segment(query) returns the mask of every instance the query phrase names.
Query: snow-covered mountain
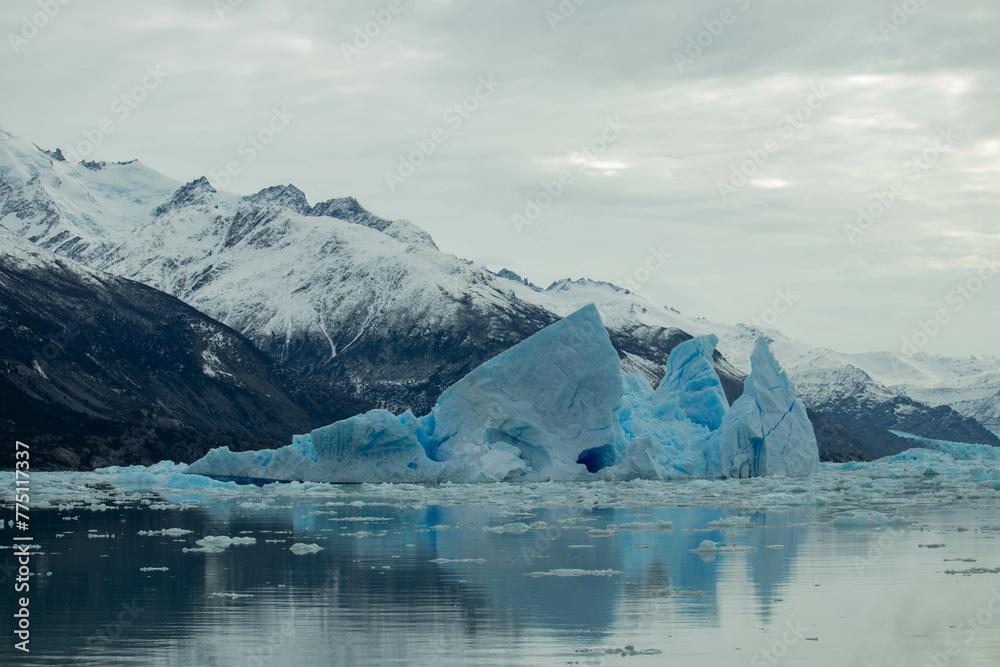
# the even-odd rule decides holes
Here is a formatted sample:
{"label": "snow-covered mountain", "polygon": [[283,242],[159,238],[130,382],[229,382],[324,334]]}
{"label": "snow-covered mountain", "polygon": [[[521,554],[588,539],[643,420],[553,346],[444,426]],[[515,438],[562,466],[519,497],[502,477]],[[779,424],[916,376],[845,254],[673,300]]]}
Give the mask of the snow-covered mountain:
{"label": "snow-covered mountain", "polygon": [[863,369],[872,377],[893,390],[930,405],[950,405],[964,415],[972,417],[985,424],[1000,426],[1000,358],[993,356],[973,356],[965,358],[955,358],[928,355],[921,352],[908,357],[892,351],[849,355],[855,366]]}
{"label": "snow-covered mountain", "polygon": [[[32,467],[38,469],[94,467],[115,464],[151,464],[163,458],[191,461],[222,441],[240,449],[283,445],[293,434],[325,424],[335,412],[346,418],[371,406],[281,367],[239,334],[171,296],[129,280],[99,272],[53,254],[0,227],[0,436],[9,443],[19,439],[32,445]],[[0,466],[13,465],[13,447],[0,451]]]}
{"label": "snow-covered mountain", "polygon": [[852,439],[881,442],[874,450],[893,449],[889,427],[943,439],[999,443],[991,433],[947,407],[930,408],[879,382],[845,355],[800,344],[772,332],[716,324],[657,307],[625,289],[591,281],[560,281],[543,291],[507,271],[496,274],[438,250],[430,236],[411,222],[380,219],[349,197],[310,205],[301,191],[291,185],[270,187],[246,198],[214,190],[204,177],[181,186],[137,163],[67,163],[58,152],[48,152],[0,130],[0,224],[46,248],[117,275],[132,278],[173,295],[239,331],[287,366],[396,412],[409,407],[419,414],[427,412],[441,392],[481,363],[587,303],[596,303],[625,371],[639,373],[658,383],[670,349],[692,336],[715,332],[721,340],[715,365],[731,402],[740,394],[756,336],[766,334],[778,359],[786,366],[806,405]]}

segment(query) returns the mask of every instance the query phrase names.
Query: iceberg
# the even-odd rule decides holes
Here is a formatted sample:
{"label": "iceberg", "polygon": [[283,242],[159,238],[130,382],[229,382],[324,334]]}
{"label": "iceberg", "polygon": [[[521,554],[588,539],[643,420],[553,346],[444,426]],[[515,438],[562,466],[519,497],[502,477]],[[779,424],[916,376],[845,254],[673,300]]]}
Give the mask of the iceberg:
{"label": "iceberg", "polygon": [[705,455],[708,443],[714,431],[720,427],[729,408],[721,383],[713,367],[712,359],[718,340],[713,334],[687,340],[675,347],[668,358],[664,377],[655,392],[643,378],[630,374],[625,377],[626,389],[619,412],[620,423],[631,445],[621,454],[621,463],[603,474],[606,478],[633,478],[679,479],[725,476],[718,470],[709,470]]}
{"label": "iceberg", "polygon": [[811,425],[790,381],[763,340],[758,342],[743,396],[730,408],[712,362],[718,340],[713,334],[691,339],[676,346],[667,360],[664,378],[655,390],[644,378],[621,372],[619,357],[593,303],[556,322],[486,362],[446,390],[429,413],[419,418],[409,411],[397,416],[385,410],[374,410],[294,437],[291,445],[274,450],[234,452],[225,447],[214,449],[183,471],[218,479],[355,483],[409,483],[723,478],[766,475],[805,476],[818,470],[818,451]]}
{"label": "iceberg", "polygon": [[720,474],[708,476],[743,478],[765,476],[807,476],[819,470],[818,451],[814,431],[803,404],[797,399],[794,385],[774,357],[764,339],[759,337],[751,357],[751,373],[745,381],[743,393],[723,419],[721,427],[712,435],[706,455],[711,470]]}

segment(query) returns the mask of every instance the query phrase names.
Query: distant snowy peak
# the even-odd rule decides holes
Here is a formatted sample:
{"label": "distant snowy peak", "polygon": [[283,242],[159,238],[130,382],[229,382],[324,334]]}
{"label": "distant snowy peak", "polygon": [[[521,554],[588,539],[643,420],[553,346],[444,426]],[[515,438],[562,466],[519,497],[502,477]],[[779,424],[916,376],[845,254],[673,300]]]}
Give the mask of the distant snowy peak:
{"label": "distant snowy peak", "polygon": [[527,279],[523,278],[517,273],[506,268],[503,268],[496,272],[490,271],[494,275],[501,278],[519,283],[528,287],[534,291],[540,292],[544,289],[529,282]]}
{"label": "distant snowy peak", "polygon": [[363,208],[354,197],[331,199],[317,204],[309,211],[307,215],[331,217],[369,227],[384,232],[393,222],[380,217]]}
{"label": "distant snowy peak", "polygon": [[849,354],[853,363],[893,390],[910,398],[933,405],[950,405],[963,414],[975,418],[985,424],[1000,424],[1000,358],[993,356],[973,356],[965,358],[957,358],[929,355],[922,352],[909,356],[891,352]]}
{"label": "distant snowy peak", "polygon": [[575,288],[604,288],[618,294],[632,294],[631,291],[609,282],[593,280],[584,278],[576,280],[570,278],[566,278],[555,281],[546,288],[546,291],[559,292],[569,291]]}
{"label": "distant snowy peak", "polygon": [[116,163],[96,162],[73,163],[66,161],[61,152],[45,150],[4,130],[0,130],[0,224],[47,249],[89,264],[106,252],[112,243],[151,219],[153,210],[168,199],[178,188],[178,183],[134,161]]}
{"label": "distant snowy peak", "polygon": [[134,229],[165,213],[194,206],[219,206],[221,214],[233,215],[240,207],[284,209],[306,217],[331,217],[379,231],[403,243],[437,249],[432,236],[409,221],[384,219],[367,210],[353,197],[333,198],[311,207],[303,191],[293,185],[274,186],[245,197],[216,191],[204,176],[183,185],[150,169],[136,160],[119,162],[87,161],[76,163],[67,161],[60,150],[45,150],[0,127],[0,224],[46,248],[89,264],[109,250],[110,245],[127,237]]}
{"label": "distant snowy peak", "polygon": [[333,199],[311,206],[304,192],[292,184],[284,186],[271,186],[251,195],[242,198],[241,203],[254,207],[263,207],[285,209],[307,217],[329,217],[370,228],[388,235],[403,243],[424,246],[435,249],[438,248],[429,234],[414,224],[404,220],[391,221],[373,214],[365,208],[353,197]]}
{"label": "distant snowy peak", "polygon": [[155,209],[154,215],[159,216],[178,209],[190,206],[210,205],[214,197],[218,192],[205,177],[201,177],[186,184],[177,190],[169,201],[162,204]]}
{"label": "distant snowy peak", "polygon": [[242,201],[254,206],[272,206],[286,208],[302,215],[308,215],[311,209],[304,192],[292,184],[284,186],[271,186],[251,195],[244,197]]}
{"label": "distant snowy peak", "polygon": [[393,221],[377,216],[366,209],[353,197],[331,199],[317,204],[302,214],[317,217],[329,217],[371,228],[384,233],[406,244],[423,246],[437,250],[437,246],[432,237],[425,230],[410,222],[402,219]]}
{"label": "distant snowy peak", "polygon": [[35,147],[51,158],[56,161],[63,162],[67,161],[63,154],[61,150],[57,148],[55,151],[51,151],[43,149],[35,144]]}

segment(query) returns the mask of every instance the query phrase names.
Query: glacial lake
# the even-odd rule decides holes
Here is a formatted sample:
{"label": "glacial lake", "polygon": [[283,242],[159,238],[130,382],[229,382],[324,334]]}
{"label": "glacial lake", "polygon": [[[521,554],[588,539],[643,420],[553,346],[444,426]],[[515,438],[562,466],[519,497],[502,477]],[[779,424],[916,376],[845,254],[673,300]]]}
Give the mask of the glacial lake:
{"label": "glacial lake", "polygon": [[[1000,665],[1000,566],[1000,484],[990,476],[997,463],[903,461],[856,466],[824,465],[820,474],[806,480],[448,485],[444,486],[279,484],[251,487],[178,490],[99,473],[35,475],[30,534],[39,548],[32,557],[30,655],[13,649],[13,573],[2,569],[3,633],[0,662],[5,665],[296,665],[873,665]],[[4,526],[0,564],[11,565],[13,527]],[[293,553],[295,544],[321,547],[311,553]],[[204,537],[238,538],[227,546]],[[10,495],[0,497],[9,517]]]}

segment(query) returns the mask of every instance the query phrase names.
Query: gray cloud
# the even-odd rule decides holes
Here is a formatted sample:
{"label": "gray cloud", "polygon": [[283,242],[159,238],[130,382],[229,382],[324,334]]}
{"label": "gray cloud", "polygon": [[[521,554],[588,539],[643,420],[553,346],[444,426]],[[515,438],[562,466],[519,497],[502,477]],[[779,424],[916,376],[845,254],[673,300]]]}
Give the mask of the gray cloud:
{"label": "gray cloud", "polygon": [[[342,50],[390,2],[245,0],[220,19],[213,0],[191,0],[154,5],[111,0],[97,4],[73,0],[17,52],[4,43],[0,81],[5,92],[0,124],[46,147],[73,146],[109,112],[111,102],[140,82],[147,65],[161,65],[170,75],[93,153],[94,159],[138,159],[182,181],[224,168],[245,138],[265,125],[276,107],[296,118],[229,186],[238,193],[292,181],[315,200],[351,194],[382,216],[409,218],[431,232],[444,250],[497,267],[507,266],[539,283],[572,275],[620,282],[662,244],[673,257],[639,289],[653,301],[729,323],[756,317],[780,289],[792,289],[800,300],[775,326],[807,341],[846,350],[899,349],[899,341],[945,302],[947,293],[1000,249],[996,215],[1000,201],[1000,129],[997,118],[999,6],[982,0],[923,4],[894,32],[884,28],[901,2],[714,1],[676,2],[586,0],[554,27],[549,23],[560,2],[461,3],[448,0],[399,0],[402,9],[349,63]],[[954,355],[997,352],[1000,280],[987,285],[925,349]],[[538,219],[519,233],[510,219],[565,169],[574,181]],[[384,175],[438,127],[448,134],[420,168],[391,192]],[[851,244],[843,228],[898,178],[905,187],[892,206]],[[771,138],[779,145],[747,183],[722,200],[718,185]],[[455,129],[444,114],[475,92],[480,77],[492,74],[502,85]],[[570,157],[615,117],[628,126],[602,155],[584,165]],[[915,181],[905,167],[949,127],[958,137]],[[38,7],[34,0],[14,0],[0,8],[0,24],[13,33]],[[791,134],[779,121],[803,108],[814,86],[831,93]],[[700,35],[704,51],[679,71],[674,56]],[[712,23],[729,10],[729,24]]]}

